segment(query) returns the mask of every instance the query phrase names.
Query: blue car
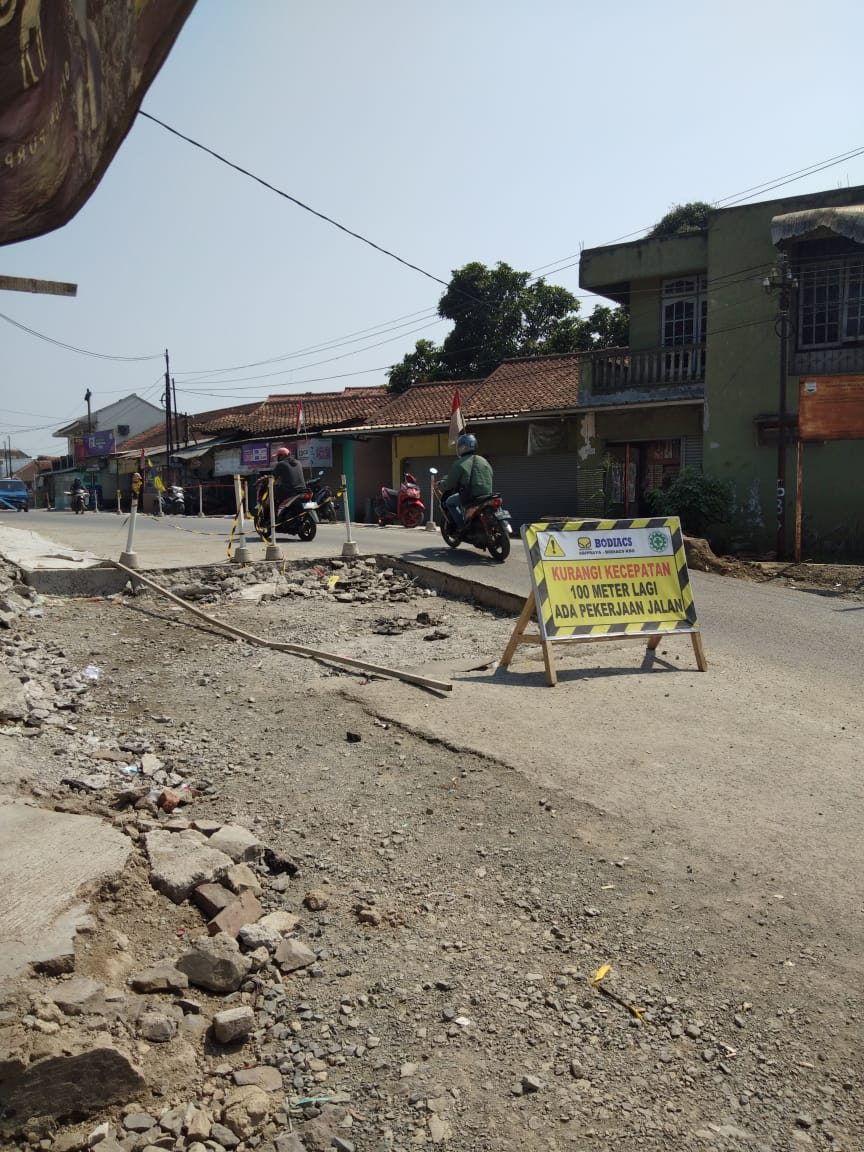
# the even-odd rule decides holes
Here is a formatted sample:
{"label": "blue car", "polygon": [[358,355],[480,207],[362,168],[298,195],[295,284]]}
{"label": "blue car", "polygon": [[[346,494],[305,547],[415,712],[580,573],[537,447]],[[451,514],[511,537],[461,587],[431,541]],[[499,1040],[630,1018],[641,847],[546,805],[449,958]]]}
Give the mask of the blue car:
{"label": "blue car", "polygon": [[0,511],[5,510],[29,511],[29,494],[25,484],[21,480],[9,479],[0,479]]}

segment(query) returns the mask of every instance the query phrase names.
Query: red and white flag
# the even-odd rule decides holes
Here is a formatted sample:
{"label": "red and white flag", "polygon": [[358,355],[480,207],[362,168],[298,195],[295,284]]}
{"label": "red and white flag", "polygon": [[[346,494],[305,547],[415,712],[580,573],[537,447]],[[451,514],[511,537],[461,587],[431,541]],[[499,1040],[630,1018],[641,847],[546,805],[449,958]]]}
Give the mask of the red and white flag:
{"label": "red and white flag", "polygon": [[457,388],[455,392],[451,412],[448,442],[450,445],[454,445],[465,428],[465,423],[461,411],[460,396]]}
{"label": "red and white flag", "polygon": [[300,402],[297,407],[296,418],[296,425],[295,432],[299,435],[304,419],[302,402]]}

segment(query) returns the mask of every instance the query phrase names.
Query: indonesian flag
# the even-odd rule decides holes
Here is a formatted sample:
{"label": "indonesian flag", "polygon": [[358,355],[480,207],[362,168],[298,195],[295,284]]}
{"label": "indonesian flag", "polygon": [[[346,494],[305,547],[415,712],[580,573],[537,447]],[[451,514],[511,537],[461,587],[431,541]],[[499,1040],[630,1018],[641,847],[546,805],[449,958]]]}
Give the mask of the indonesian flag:
{"label": "indonesian flag", "polygon": [[299,434],[304,421],[303,412],[303,406],[301,401],[297,406],[296,419],[296,425],[295,430],[297,434]]}
{"label": "indonesian flag", "polygon": [[465,423],[461,411],[460,396],[457,388],[454,394],[450,420],[448,441],[449,445],[454,445],[465,428]]}

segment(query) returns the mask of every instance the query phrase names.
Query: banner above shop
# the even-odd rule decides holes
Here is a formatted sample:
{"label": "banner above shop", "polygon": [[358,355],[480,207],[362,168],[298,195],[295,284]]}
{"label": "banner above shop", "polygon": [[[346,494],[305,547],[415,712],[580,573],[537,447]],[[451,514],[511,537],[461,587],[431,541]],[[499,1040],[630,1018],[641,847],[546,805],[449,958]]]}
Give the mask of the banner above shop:
{"label": "banner above shop", "polygon": [[138,0],[135,4],[106,0],[50,0],[0,0],[0,246],[38,236],[66,224],[90,197],[131,126],[141,102],[192,9],[196,0]]}
{"label": "banner above shop", "polygon": [[86,457],[109,455],[115,453],[115,438],[112,430],[90,433],[85,433],[83,437],[84,453]]}

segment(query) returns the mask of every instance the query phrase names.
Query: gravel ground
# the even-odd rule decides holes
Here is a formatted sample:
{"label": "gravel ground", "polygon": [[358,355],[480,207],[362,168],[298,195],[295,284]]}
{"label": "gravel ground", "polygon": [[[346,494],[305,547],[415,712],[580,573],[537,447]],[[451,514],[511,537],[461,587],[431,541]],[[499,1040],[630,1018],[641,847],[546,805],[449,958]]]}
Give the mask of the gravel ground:
{"label": "gravel ground", "polygon": [[[236,1053],[168,1044],[141,1051],[150,1090],[138,1103],[155,1112],[192,1100],[211,1107],[231,1069],[257,1062],[279,1066],[289,1099],[326,1095],[351,1100],[350,1141],[332,1145],[364,1152],[439,1144],[466,1152],[514,1152],[518,1149],[777,1150],[808,1148],[853,1152],[864,1147],[861,988],[823,940],[811,938],[781,905],[754,907],[746,927],[723,914],[728,878],[694,875],[673,888],[647,868],[615,853],[618,836],[603,815],[537,785],[500,761],[418,736],[363,704],[363,676],[215,634],[154,594],[95,601],[48,599],[13,624],[0,644],[8,671],[43,685],[42,713],[28,729],[7,720],[0,746],[19,748],[41,801],[119,817],[109,801],[130,779],[95,750],[155,754],[164,767],[154,786],[194,784],[185,813],[243,824],[299,865],[298,875],[267,890],[267,905],[299,916],[298,936],[317,953],[317,963],[291,977],[272,980],[256,1003],[257,1028],[250,1046]],[[231,569],[173,577],[172,588],[215,616],[249,632],[395,666],[429,670],[473,662],[504,649],[513,621],[426,593],[389,573],[333,562],[265,583],[260,572]],[[82,944],[75,971],[105,981],[177,952],[178,939],[201,931],[196,915],[155,895],[134,862],[124,883],[105,890],[98,903],[99,931]],[[38,995],[44,976],[6,994],[18,1006]],[[60,1148],[62,1133],[34,1132],[33,1147]],[[324,907],[310,912],[303,899],[309,889],[325,893]],[[265,1130],[240,1148],[276,1149]]]}

